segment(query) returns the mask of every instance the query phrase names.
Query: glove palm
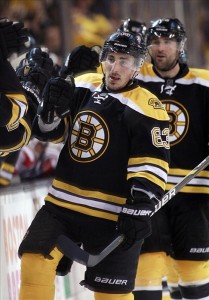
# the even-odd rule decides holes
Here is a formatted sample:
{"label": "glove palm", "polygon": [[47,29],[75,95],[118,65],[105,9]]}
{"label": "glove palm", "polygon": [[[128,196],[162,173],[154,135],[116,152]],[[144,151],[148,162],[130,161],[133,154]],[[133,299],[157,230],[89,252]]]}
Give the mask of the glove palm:
{"label": "glove palm", "polygon": [[20,22],[14,22],[10,21],[6,18],[0,18],[0,59],[3,60],[7,59],[11,54],[16,53],[21,54],[24,50],[25,52],[26,48],[25,44],[28,40],[28,30],[24,27],[24,23]]}

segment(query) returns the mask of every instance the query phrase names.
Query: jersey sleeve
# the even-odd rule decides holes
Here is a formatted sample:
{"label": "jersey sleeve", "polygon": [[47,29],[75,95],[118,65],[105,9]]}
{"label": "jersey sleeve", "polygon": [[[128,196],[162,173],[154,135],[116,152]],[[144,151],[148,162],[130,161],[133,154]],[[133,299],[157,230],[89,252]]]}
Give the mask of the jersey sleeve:
{"label": "jersey sleeve", "polygon": [[17,123],[19,119],[20,119],[24,116],[26,112],[28,107],[26,98],[23,92],[22,87],[16,74],[10,63],[6,61],[1,64],[0,69],[0,79],[1,77],[0,84],[0,126],[4,126],[8,125],[10,126],[13,124]]}
{"label": "jersey sleeve", "polygon": [[[140,106],[136,105],[135,109],[131,109],[127,108],[126,116],[129,120],[130,127],[129,127],[131,139],[131,154],[128,162],[127,173],[127,178],[131,181],[131,185],[139,185],[139,187],[151,192],[158,197],[162,197],[164,193],[167,180],[167,176],[169,168],[170,147],[169,142],[169,118],[164,108],[161,103],[156,97],[144,95],[142,93],[142,101],[144,104]],[[150,98],[152,102],[150,105]]]}
{"label": "jersey sleeve", "polygon": [[40,127],[38,123],[38,118],[36,118],[33,125],[33,136],[41,141],[47,142],[51,142],[55,144],[62,143],[65,141],[68,134],[69,124],[69,119],[67,118],[62,119],[56,128],[51,131],[48,131],[44,132],[40,130]]}
{"label": "jersey sleeve", "polygon": [[0,127],[0,156],[4,156],[11,152],[18,150],[23,146],[28,143],[31,135],[31,124],[30,119],[28,113],[28,102],[23,90],[14,70],[8,62],[3,62],[0,67]]}

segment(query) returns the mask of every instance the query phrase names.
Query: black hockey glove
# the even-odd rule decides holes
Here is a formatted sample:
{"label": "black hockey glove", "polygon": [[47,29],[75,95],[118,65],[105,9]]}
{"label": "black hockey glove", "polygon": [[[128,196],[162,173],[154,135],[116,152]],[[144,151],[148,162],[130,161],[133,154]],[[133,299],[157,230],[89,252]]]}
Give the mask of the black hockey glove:
{"label": "black hockey glove", "polygon": [[30,82],[34,85],[39,89],[39,93],[42,93],[46,83],[51,78],[53,70],[53,62],[48,53],[44,51],[43,51],[39,48],[33,48],[27,53],[26,58],[22,60],[16,70],[16,73],[18,77],[21,82]]}
{"label": "black hockey glove", "polygon": [[73,75],[73,76],[87,72],[96,72],[97,66],[98,68],[100,64],[99,61],[99,55],[101,48],[100,46],[88,47],[87,47],[83,45],[75,48],[73,50],[68,56],[65,62],[63,67],[61,69],[60,73],[62,78],[66,78],[67,75]]}
{"label": "black hockey glove", "polygon": [[70,108],[72,101],[75,86],[74,82],[74,78],[72,76],[68,76],[68,80],[64,80],[64,79],[58,77],[56,78],[51,78],[46,85],[44,91],[43,90],[42,100],[38,108],[38,114],[41,118],[42,120],[45,124],[49,124],[53,123],[55,115],[56,116],[60,117],[58,118],[63,118],[68,115],[70,114]]}
{"label": "black hockey glove", "polygon": [[118,232],[124,234],[126,238],[123,245],[124,249],[128,249],[137,241],[142,240],[149,236],[152,232],[151,227],[151,218],[150,220],[151,215],[155,210],[155,206],[158,201],[155,197],[151,198],[146,194],[142,192],[136,191],[133,198],[128,199],[126,204],[123,207],[118,219],[117,228]]}
{"label": "black hockey glove", "polygon": [[20,22],[13,22],[9,20],[6,18],[0,18],[0,60],[2,61],[8,58],[11,54],[16,53],[21,54],[24,50],[25,52],[26,48],[25,44],[28,40],[28,30],[24,27],[24,23]]}
{"label": "black hockey glove", "polygon": [[52,74],[53,70],[53,62],[48,53],[42,50],[40,49],[42,48],[33,48],[27,53],[26,57],[29,65],[31,69],[36,68],[38,69],[39,68],[45,75],[48,79]]}

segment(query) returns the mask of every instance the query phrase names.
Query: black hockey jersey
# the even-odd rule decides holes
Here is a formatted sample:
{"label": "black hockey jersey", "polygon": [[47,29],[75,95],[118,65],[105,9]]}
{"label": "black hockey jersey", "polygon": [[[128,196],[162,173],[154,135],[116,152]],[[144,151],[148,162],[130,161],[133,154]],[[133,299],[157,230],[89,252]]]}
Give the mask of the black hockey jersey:
{"label": "black hockey jersey", "polygon": [[0,128],[0,156],[4,156],[11,152],[18,150],[26,144],[28,143],[31,135],[31,125],[30,120],[27,114],[28,110],[28,103],[19,81],[14,70],[8,62],[2,62],[0,68]]}
{"label": "black hockey jersey", "polygon": [[93,216],[117,221],[117,216],[130,193],[130,187],[134,183],[160,197],[164,194],[169,162],[169,151],[168,132],[169,118],[160,101],[148,91],[134,84],[119,93],[109,92],[103,88],[102,74],[86,74],[76,78],[76,86],[74,102],[71,108],[73,120],[67,140],[62,150],[57,164],[56,175],[48,194],[46,200],[69,209]]}
{"label": "black hockey jersey", "polygon": [[[189,68],[184,64],[180,65],[181,69],[178,75],[174,78],[163,79],[154,71],[152,64],[145,64],[137,77],[140,86],[145,87],[157,96],[164,104],[170,118],[170,131],[171,159],[168,179],[168,183],[165,189],[169,190],[185,176],[208,155],[209,115],[209,71],[206,70]],[[186,186],[180,191],[188,193],[202,193],[209,194],[209,168],[203,171]]]}

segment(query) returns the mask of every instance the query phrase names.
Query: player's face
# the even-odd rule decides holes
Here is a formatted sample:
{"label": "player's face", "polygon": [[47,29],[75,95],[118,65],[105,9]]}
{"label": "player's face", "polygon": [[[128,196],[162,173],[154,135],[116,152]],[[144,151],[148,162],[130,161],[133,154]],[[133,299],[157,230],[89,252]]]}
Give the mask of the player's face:
{"label": "player's face", "polygon": [[156,68],[162,71],[170,69],[171,66],[175,64],[173,63],[176,62],[179,56],[179,46],[176,40],[166,37],[155,37],[157,38],[153,38],[152,43],[148,46],[148,50],[153,62]]}
{"label": "player's face", "polygon": [[107,58],[105,62],[105,80],[106,86],[109,90],[113,90],[114,91],[119,90],[127,85],[127,84],[132,78],[136,71],[135,68],[135,60],[133,56],[127,54],[110,52],[107,56]]}

